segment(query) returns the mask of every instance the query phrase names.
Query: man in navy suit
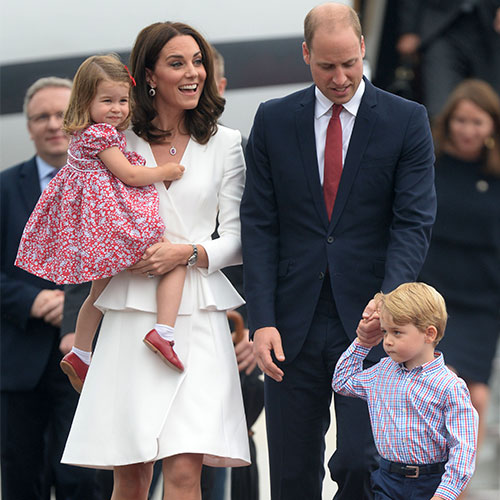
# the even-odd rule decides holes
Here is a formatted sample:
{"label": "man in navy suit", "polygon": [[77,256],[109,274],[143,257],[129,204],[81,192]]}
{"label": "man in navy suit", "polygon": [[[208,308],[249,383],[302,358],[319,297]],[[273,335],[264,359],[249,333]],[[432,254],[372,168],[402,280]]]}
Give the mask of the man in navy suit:
{"label": "man in navy suit", "polygon": [[60,338],[60,326],[63,312],[64,292],[53,284],[13,266],[23,229],[42,191],[59,168],[65,164],[69,139],[61,130],[63,115],[69,101],[72,82],[66,79],[47,77],[36,81],[27,91],[24,109],[28,123],[28,130],[36,150],[36,157],[0,172],[1,206],[1,379],[1,472],[3,500],[29,500],[49,498],[49,489],[54,486],[57,500],[89,500],[95,498],[95,471],[59,464],[76,406],[78,394],[74,391],[59,367],[60,358],[72,347],[73,339],[71,335]]}
{"label": "man in navy suit", "polygon": [[[320,500],[324,468],[324,437],[330,423],[331,379],[338,358],[356,336],[356,327],[367,339],[380,330],[378,319],[369,317],[374,310],[373,295],[380,290],[388,292],[401,283],[415,280],[424,260],[435,215],[435,193],[433,181],[433,146],[425,107],[377,89],[362,76],[365,48],[357,13],[346,5],[330,3],[316,7],[305,17],[304,61],[309,65],[315,85],[285,97],[267,102],[259,106],[246,150],[247,180],[241,207],[243,257],[248,317],[259,365],[265,373],[265,403],[273,500]],[[332,479],[339,485],[335,499],[356,500],[373,498],[368,475],[378,465],[366,406],[363,401],[334,394],[338,446],[329,464]],[[333,104],[340,105],[341,139],[341,176],[332,213],[327,213],[322,187],[324,172],[326,137]],[[382,354],[380,346],[371,351],[368,363],[376,362]]]}

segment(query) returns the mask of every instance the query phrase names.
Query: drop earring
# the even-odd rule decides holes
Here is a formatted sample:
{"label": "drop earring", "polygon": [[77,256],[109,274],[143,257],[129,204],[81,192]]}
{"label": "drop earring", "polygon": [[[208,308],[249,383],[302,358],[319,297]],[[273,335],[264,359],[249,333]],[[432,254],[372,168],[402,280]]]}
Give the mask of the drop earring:
{"label": "drop earring", "polygon": [[156,91],[155,88],[151,87],[150,88],[148,91],[148,93],[150,97],[154,97],[156,95]]}

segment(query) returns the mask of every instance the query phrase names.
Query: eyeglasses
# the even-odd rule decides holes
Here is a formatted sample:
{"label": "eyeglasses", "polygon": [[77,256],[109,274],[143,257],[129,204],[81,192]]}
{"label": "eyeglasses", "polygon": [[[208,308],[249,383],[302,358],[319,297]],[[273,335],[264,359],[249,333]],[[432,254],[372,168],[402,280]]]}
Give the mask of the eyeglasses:
{"label": "eyeglasses", "polygon": [[63,120],[64,116],[64,111],[60,111],[58,112],[50,114],[48,113],[43,113],[35,115],[28,117],[28,120],[33,122],[34,124],[39,125],[45,125],[49,122],[51,117],[53,116],[57,118],[59,120]]}

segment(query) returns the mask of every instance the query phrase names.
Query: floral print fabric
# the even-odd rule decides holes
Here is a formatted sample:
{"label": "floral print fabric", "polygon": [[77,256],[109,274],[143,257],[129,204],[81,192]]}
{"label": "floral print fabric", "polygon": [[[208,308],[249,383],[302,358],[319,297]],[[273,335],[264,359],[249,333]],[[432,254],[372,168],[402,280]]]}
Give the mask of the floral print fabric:
{"label": "floral print fabric", "polygon": [[43,192],[24,230],[15,264],[29,272],[58,284],[79,283],[112,276],[129,267],[140,259],[147,248],[161,239],[165,228],[158,211],[159,200],[155,186],[133,187],[126,185],[111,173],[99,158],[98,153],[112,147],[118,147],[132,164],[145,164],[144,158],[134,152],[127,152],[125,135],[110,125],[101,123],[93,125],[73,136],[69,146],[67,163],[58,173]]}

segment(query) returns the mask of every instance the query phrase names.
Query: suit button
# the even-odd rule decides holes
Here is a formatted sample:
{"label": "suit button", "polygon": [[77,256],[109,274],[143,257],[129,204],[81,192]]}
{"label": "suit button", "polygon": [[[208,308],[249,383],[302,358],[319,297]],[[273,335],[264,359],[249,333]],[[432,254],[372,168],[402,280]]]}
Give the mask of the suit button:
{"label": "suit button", "polygon": [[330,244],[334,242],[335,238],[333,236],[329,236],[327,239],[327,242]]}
{"label": "suit button", "polygon": [[325,275],[325,273],[324,272],[320,272],[318,276],[318,277],[320,280],[324,279]]}

